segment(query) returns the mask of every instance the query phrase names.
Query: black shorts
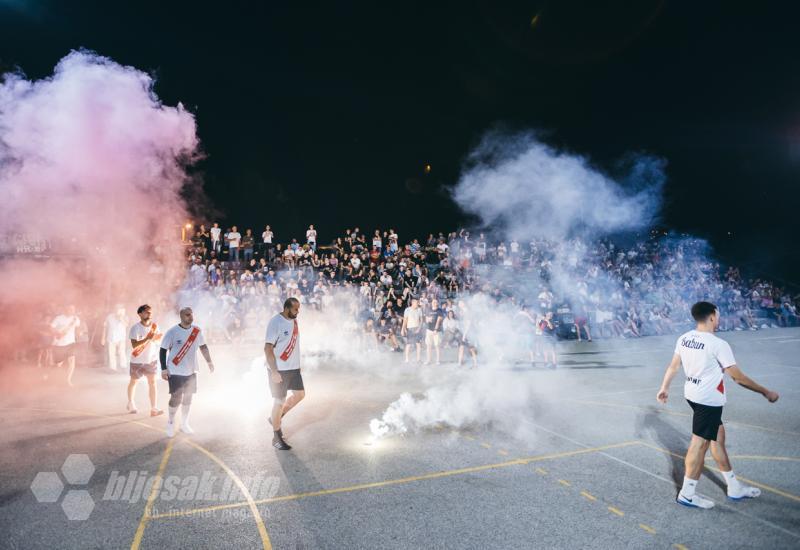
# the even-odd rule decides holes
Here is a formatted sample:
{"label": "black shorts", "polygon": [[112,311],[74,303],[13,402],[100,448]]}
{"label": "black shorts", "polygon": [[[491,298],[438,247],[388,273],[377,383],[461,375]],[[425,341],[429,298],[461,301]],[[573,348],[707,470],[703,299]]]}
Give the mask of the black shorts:
{"label": "black shorts", "polygon": [[723,406],[711,406],[700,404],[687,400],[694,412],[692,424],[692,433],[704,439],[712,441],[716,441],[719,427],[723,424],[721,419]]}
{"label": "black shorts", "polygon": [[294,370],[279,371],[282,381],[277,384],[273,382],[270,375],[270,391],[273,398],[278,399],[285,399],[288,390],[297,391],[304,391],[304,385],[300,369],[292,369]]}
{"label": "black shorts", "polygon": [[196,373],[188,376],[174,375],[170,375],[168,379],[169,391],[170,394],[194,394],[197,390],[197,376]]}
{"label": "black shorts", "polygon": [[75,344],[71,344],[64,346],[52,346],[52,360],[54,364],[62,363],[70,357],[75,357]]}

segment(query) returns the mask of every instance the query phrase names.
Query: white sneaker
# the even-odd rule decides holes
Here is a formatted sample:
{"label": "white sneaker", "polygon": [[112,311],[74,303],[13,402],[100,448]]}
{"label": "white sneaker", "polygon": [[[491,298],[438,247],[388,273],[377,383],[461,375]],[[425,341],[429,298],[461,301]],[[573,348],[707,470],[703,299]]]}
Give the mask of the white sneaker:
{"label": "white sneaker", "polygon": [[171,438],[174,437],[175,433],[175,427],[173,422],[168,422],[166,425],[166,435]]}
{"label": "white sneaker", "polygon": [[685,496],[680,492],[676,498],[676,502],[682,505],[689,507],[693,507],[705,509],[710,509],[714,507],[714,503],[710,500],[704,498],[696,494],[690,498]]}
{"label": "white sneaker", "polygon": [[196,433],[194,431],[188,423],[189,422],[182,422],[180,429],[183,433],[188,434],[192,434]]}
{"label": "white sneaker", "polygon": [[743,484],[738,482],[735,487],[728,486],[727,494],[729,499],[736,500],[741,500],[747,498],[755,498],[761,495],[761,489]]}
{"label": "white sneaker", "polygon": [[138,413],[138,410],[134,402],[128,402],[127,406],[126,408],[129,413],[134,414]]}

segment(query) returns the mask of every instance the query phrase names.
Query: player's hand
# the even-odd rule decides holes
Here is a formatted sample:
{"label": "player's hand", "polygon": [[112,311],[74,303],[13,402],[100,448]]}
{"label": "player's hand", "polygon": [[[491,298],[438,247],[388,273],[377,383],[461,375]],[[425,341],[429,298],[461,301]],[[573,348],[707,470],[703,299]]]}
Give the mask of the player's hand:
{"label": "player's hand", "polygon": [[764,396],[770,403],[772,403],[776,402],[779,398],[779,394],[776,392],[771,391],[767,391]]}
{"label": "player's hand", "polygon": [[278,370],[276,369],[271,371],[270,375],[270,379],[272,383],[278,384],[282,382],[282,378]]}
{"label": "player's hand", "polygon": [[213,373],[215,370],[214,364],[213,362],[209,362],[208,365],[210,373]]}
{"label": "player's hand", "polygon": [[163,380],[168,380],[169,378],[169,374],[168,370],[164,369],[163,369],[161,373],[161,376]]}
{"label": "player's hand", "polygon": [[660,403],[665,404],[667,403],[668,397],[669,394],[667,390],[662,389],[658,392],[657,397],[657,399]]}

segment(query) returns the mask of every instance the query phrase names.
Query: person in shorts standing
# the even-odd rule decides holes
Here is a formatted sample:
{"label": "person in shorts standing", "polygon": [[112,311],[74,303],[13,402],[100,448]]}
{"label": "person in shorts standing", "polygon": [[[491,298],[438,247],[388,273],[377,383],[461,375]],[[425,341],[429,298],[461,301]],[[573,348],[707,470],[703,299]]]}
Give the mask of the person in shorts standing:
{"label": "person in shorts standing", "polygon": [[424,332],[425,326],[423,322],[423,313],[419,305],[419,299],[413,298],[410,307],[406,308],[403,314],[401,333],[406,339],[405,350],[405,363],[409,363],[409,356],[412,345],[416,347],[416,360],[418,364],[421,360],[421,354],[422,344],[425,334]]}
{"label": "person in shorts standing", "polygon": [[67,364],[66,382],[68,386],[73,386],[72,379],[75,368],[76,331],[81,323],[79,318],[76,313],[76,308],[73,304],[66,307],[66,312],[57,316],[51,321],[50,326],[53,335],[52,346],[52,359],[55,366],[60,367],[65,361]]}
{"label": "person in shorts standing", "polygon": [[160,415],[164,412],[157,408],[157,392],[156,381],[159,347],[157,343],[164,336],[158,330],[157,324],[152,321],[152,311],[150,306],[145,304],[139,307],[137,311],[140,321],[129,328],[129,338],[132,346],[129,369],[130,379],[127,389],[127,410],[133,414],[138,412],[135,402],[135,388],[142,376],[146,377],[148,384],[151,417]]}

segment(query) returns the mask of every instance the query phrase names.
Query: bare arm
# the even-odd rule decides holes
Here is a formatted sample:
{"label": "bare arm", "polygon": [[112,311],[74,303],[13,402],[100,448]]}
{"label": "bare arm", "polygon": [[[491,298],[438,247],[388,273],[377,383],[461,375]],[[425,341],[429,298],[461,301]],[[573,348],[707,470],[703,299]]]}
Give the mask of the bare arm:
{"label": "bare arm", "polygon": [[737,365],[732,365],[732,366],[725,369],[725,370],[737,384],[750,390],[761,394],[772,403],[778,400],[779,396],[777,393],[769,390],[748,377]]}
{"label": "bare arm", "polygon": [[669,387],[673,379],[681,366],[681,362],[680,355],[674,354],[670,363],[667,367],[663,379],[662,384],[657,395],[657,400],[662,403],[666,403],[669,395]]}
{"label": "bare arm", "polygon": [[282,379],[280,374],[278,370],[275,356],[274,351],[274,345],[270,343],[265,343],[264,349],[267,365],[269,375],[271,380],[275,383],[280,383]]}
{"label": "bare arm", "polygon": [[199,349],[201,352],[208,365],[210,372],[214,373],[214,364],[211,358],[207,345],[202,345]]}

